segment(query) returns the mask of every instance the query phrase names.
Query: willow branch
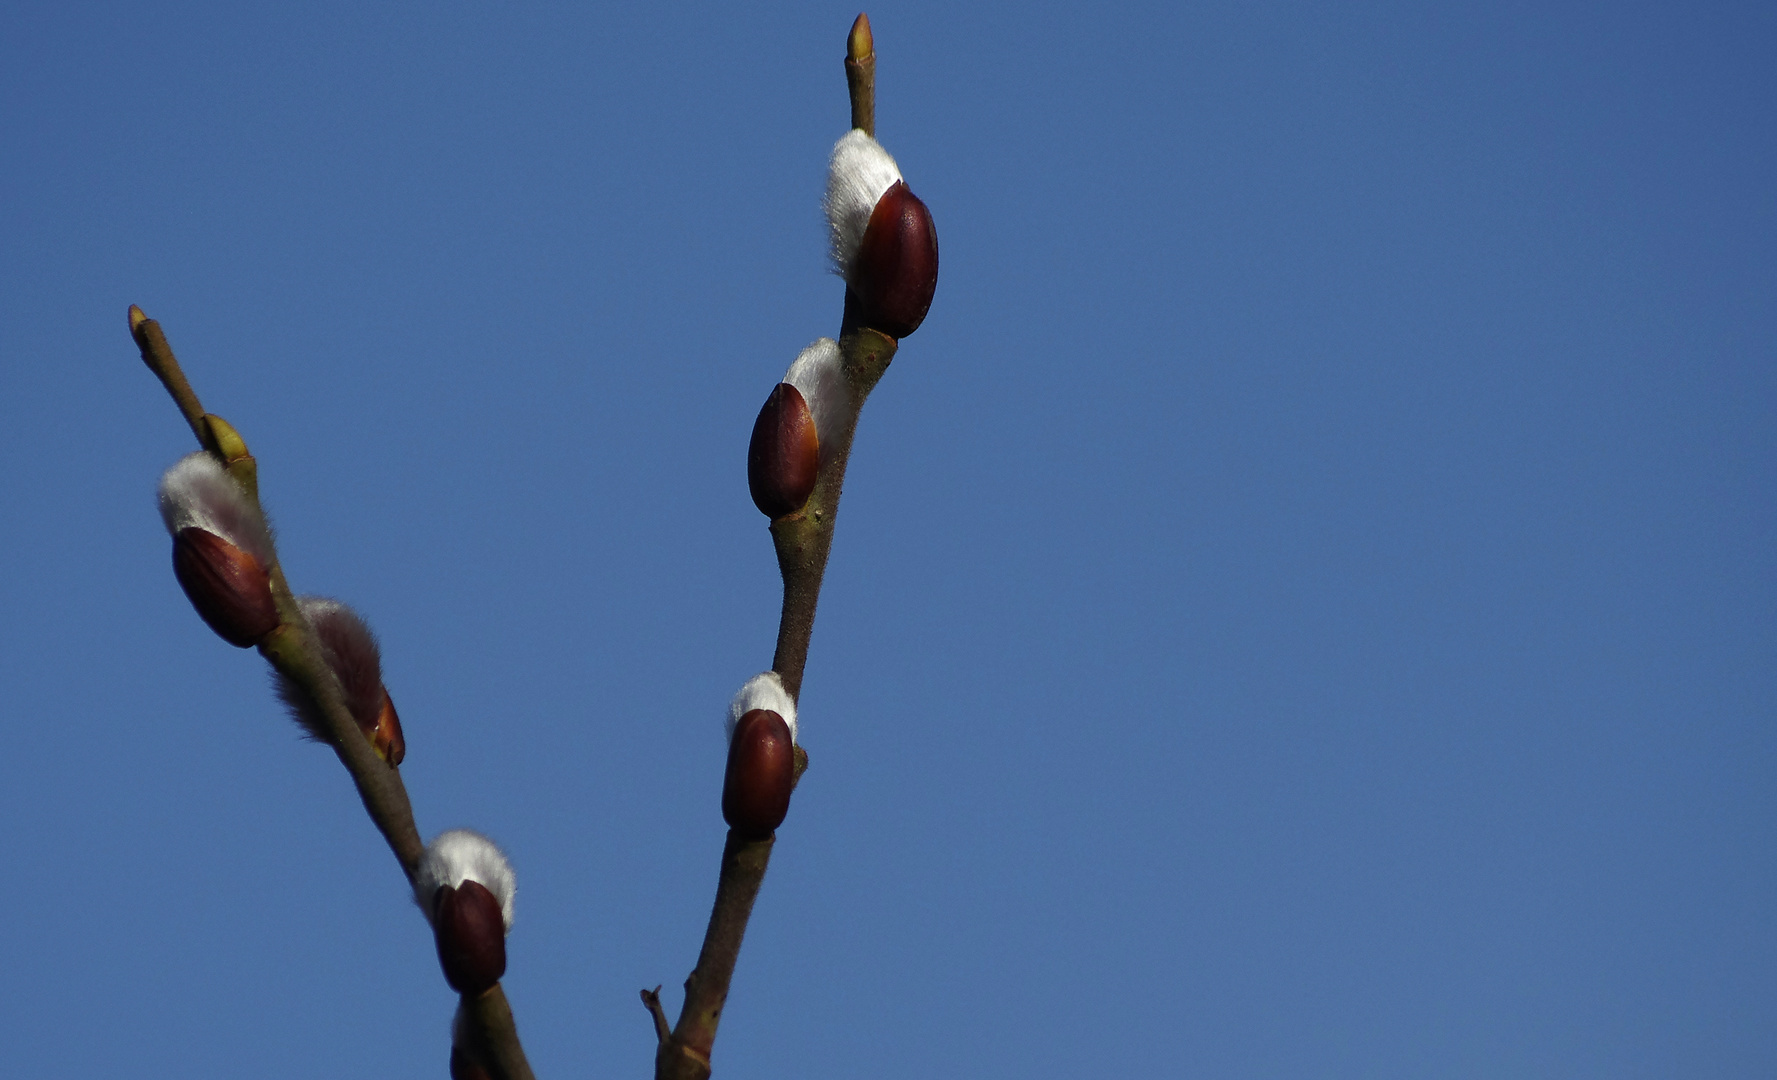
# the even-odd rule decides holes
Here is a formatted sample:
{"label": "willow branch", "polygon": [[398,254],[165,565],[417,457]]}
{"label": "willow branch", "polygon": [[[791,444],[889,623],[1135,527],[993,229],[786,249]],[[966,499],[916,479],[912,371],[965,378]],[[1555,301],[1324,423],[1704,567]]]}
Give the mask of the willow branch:
{"label": "willow branch", "polygon": [[[839,342],[845,376],[851,389],[852,409],[841,418],[836,432],[821,432],[823,465],[810,499],[800,512],[773,521],[771,531],[785,588],[773,665],[792,698],[799,700],[817,603],[832,540],[850,450],[862,406],[892,360],[898,346],[894,338],[858,325],[856,299],[847,287]],[[872,33],[867,15],[860,12],[848,36],[845,64],[853,127],[874,136],[875,58]]]}
{"label": "willow branch", "polygon": [[[278,559],[269,568],[272,594],[281,622],[258,646],[261,655],[314,701],[326,726],[327,741],[349,773],[369,817],[384,838],[411,884],[425,850],[399,770],[380,757],[349,711],[339,679],[321,653],[318,640],[291,591]],[[158,324],[133,305],[130,310],[130,329],[147,366],[158,377],[186,419],[202,447],[217,458],[260,511],[256,463],[238,432],[222,418],[205,412]],[[477,1053],[497,1080],[534,1080],[517,1037],[516,1028],[502,990],[497,985],[478,999],[464,1001],[464,1012],[475,1034]]]}
{"label": "willow branch", "polygon": [[[897,349],[896,339],[857,324],[855,299],[847,289],[839,343],[842,369],[849,387],[851,408],[820,434],[823,461],[814,490],[801,511],[773,520],[770,528],[785,589],[773,665],[791,698],[799,699],[822,581],[830,550],[851,446],[862,406],[887,369]],[[668,1034],[656,991],[642,991],[642,1000],[654,1017],[659,1041],[656,1059],[656,1080],[706,1080],[711,1074],[710,1056],[750,915],[767,870],[774,837],[747,841],[730,829],[723,853],[716,896],[698,963],[684,985],[686,994],[677,1026]],[[874,133],[874,51],[867,17],[860,13],[849,36],[845,63],[853,126]],[[797,746],[794,776],[799,779],[807,763],[807,755]]]}
{"label": "willow branch", "polygon": [[[844,330],[840,343],[843,370],[851,387],[853,404],[834,434],[833,452],[823,465],[816,487],[803,511],[773,521],[771,530],[784,582],[784,599],[774,666],[792,697],[799,696],[819,593],[830,548],[849,452],[862,404],[886,370],[896,350],[895,340],[873,330],[854,328]],[[697,966],[686,982],[686,995],[677,1026],[657,1049],[656,1080],[703,1080],[711,1074],[709,1058],[753,904],[765,875],[774,838],[743,842],[731,830],[723,853],[716,898]],[[798,746],[796,776],[806,767],[806,755]]]}
{"label": "willow branch", "polygon": [[[366,809],[410,880],[424,851],[398,769],[381,760],[347,709],[339,680],[322,656],[317,642],[288,585],[279,562],[269,567],[272,593],[282,623],[258,646],[262,655],[313,699],[327,725],[328,741],[352,777]],[[132,306],[130,327],[146,364],[162,381],[192,428],[201,446],[219,459],[258,507],[256,464],[239,435],[227,422],[204,411],[157,322]]]}

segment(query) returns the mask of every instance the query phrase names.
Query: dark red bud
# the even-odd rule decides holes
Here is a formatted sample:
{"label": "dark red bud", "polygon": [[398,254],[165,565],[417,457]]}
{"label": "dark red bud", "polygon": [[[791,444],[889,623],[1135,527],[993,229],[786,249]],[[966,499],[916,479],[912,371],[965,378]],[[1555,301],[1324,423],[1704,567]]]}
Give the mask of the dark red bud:
{"label": "dark red bud", "polygon": [[769,395],[756,420],[748,450],[748,484],[753,500],[761,512],[774,519],[796,512],[805,505],[817,482],[820,460],[818,437],[811,411],[799,390],[791,384],[779,383]]}
{"label": "dark red bud", "polygon": [[174,538],[173,565],[175,575],[195,609],[210,628],[231,645],[244,648],[254,646],[281,623],[270,590],[269,571],[251,555],[210,531],[193,526],[180,529]]}
{"label": "dark red bud", "polygon": [[450,986],[461,994],[479,995],[498,982],[506,968],[505,932],[500,903],[488,889],[474,880],[466,880],[458,887],[442,886],[435,895],[434,927],[438,953],[445,977]]}
{"label": "dark red bud", "polygon": [[744,835],[756,838],[768,837],[786,817],[793,784],[793,745],[788,725],[776,711],[757,709],[744,714],[735,726],[728,757],[722,803],[723,816],[730,826]]}
{"label": "dark red bud", "polygon": [[385,689],[382,706],[373,728],[367,734],[378,754],[391,766],[400,766],[405,754],[405,742],[399,718],[391,699]]}
{"label": "dark red bud", "polygon": [[860,244],[851,284],[863,308],[864,324],[898,339],[916,331],[928,312],[934,294],[938,271],[938,247],[933,221],[925,204],[908,190],[904,181],[895,181],[880,198],[873,211]]}

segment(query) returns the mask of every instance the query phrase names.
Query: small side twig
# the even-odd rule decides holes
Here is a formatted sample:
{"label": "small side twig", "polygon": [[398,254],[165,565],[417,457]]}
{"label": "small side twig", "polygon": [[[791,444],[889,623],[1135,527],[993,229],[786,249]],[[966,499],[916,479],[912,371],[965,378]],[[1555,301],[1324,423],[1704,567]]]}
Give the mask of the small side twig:
{"label": "small side twig", "polygon": [[640,994],[641,1000],[651,1015],[655,1026],[658,1041],[663,1045],[670,1041],[672,1035],[671,1026],[659,998],[659,991],[661,987],[657,985],[653,990],[641,989]]}

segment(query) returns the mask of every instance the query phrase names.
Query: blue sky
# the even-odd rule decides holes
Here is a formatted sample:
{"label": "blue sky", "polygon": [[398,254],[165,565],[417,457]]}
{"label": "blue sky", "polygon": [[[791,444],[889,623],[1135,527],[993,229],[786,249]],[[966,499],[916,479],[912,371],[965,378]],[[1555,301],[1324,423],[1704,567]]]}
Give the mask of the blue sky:
{"label": "blue sky", "polygon": [[[937,220],[943,262],[935,303],[864,412],[802,697],[802,736],[813,760],[777,844],[715,1052],[717,1076],[1768,1077],[1777,1069],[1777,677],[1777,429],[1777,11],[1758,5],[965,5],[876,8],[880,136]],[[29,1076],[443,1076],[451,1006],[426,930],[336,761],[278,713],[260,660],[212,637],[174,583],[152,489],[190,436],[134,352],[124,315],[133,302],[161,321],[205,402],[247,437],[293,586],[349,600],[376,626],[409,741],[405,775],[424,834],[471,825],[505,844],[520,878],[507,988],[538,1075],[646,1076],[653,1038],[635,991],[665,983],[670,1010],[700,944],[721,846],[722,707],[771,658],[778,590],[769,536],[746,494],[743,454],[756,409],[799,349],[840,321],[818,209],[826,152],[848,122],[840,56],[854,9],[803,3],[757,11],[510,4],[111,5],[74,2],[17,9],[0,46],[0,419],[5,501],[0,804],[13,880],[0,894],[8,1065]]]}

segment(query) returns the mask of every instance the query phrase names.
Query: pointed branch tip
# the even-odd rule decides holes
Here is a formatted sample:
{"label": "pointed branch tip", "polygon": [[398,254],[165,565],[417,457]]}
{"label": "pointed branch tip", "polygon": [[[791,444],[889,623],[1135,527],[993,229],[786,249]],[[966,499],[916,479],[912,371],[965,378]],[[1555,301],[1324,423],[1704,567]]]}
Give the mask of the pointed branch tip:
{"label": "pointed branch tip", "polygon": [[848,58],[854,61],[861,61],[873,54],[873,37],[867,14],[860,12],[851,28],[848,39]]}
{"label": "pointed branch tip", "polygon": [[866,13],[859,13],[848,36],[846,58],[843,64],[846,76],[851,107],[851,126],[873,137],[875,132],[874,108],[875,90],[874,85],[876,60],[870,24]]}
{"label": "pointed branch tip", "polygon": [[147,322],[148,318],[139,306],[132,304],[128,310],[129,323],[132,336],[136,335],[143,323]]}

